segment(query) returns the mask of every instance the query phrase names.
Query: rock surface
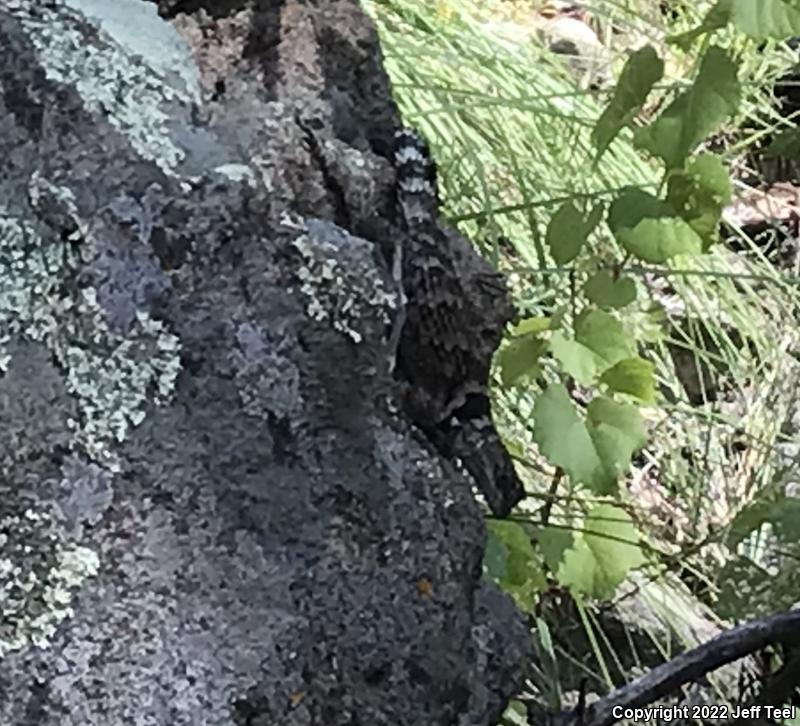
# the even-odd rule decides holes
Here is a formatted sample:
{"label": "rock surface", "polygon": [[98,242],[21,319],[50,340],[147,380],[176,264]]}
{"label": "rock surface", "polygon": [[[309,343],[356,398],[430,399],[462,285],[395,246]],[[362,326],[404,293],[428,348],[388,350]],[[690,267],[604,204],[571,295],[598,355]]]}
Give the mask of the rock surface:
{"label": "rock surface", "polygon": [[[214,0],[62,0],[5,0],[0,8],[0,712],[2,726],[175,726],[409,724],[478,726],[494,722],[524,679],[531,656],[527,628],[510,601],[480,579],[485,530],[468,482],[399,412],[397,387],[389,372],[386,331],[397,309],[397,291],[383,260],[391,226],[391,140],[399,124],[372,27],[355,0]],[[343,191],[313,155],[304,127],[339,146],[358,185]]]}

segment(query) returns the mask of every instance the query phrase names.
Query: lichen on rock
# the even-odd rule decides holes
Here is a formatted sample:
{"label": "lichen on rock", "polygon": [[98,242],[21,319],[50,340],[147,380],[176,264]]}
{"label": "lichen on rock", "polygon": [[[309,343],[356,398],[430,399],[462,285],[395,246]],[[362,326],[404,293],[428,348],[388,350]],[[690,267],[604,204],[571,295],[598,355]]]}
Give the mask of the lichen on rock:
{"label": "lichen on rock", "polygon": [[[401,413],[387,362],[387,323],[395,321],[397,291],[381,255],[399,241],[391,234],[394,175],[387,152],[398,120],[380,64],[376,36],[356,0],[323,0],[310,4],[236,1],[215,12],[170,0],[146,3],[136,0],[10,0],[0,4],[0,157],[10,159],[0,175],[0,523],[0,611],[0,722],[5,726],[106,726],[111,723],[165,726],[352,723],[354,713],[370,724],[494,723],[510,693],[524,680],[526,627],[506,597],[480,600],[484,528],[468,482],[431,448]],[[315,163],[294,115],[297,110],[322,137],[338,136],[339,175],[353,180],[343,204],[368,224],[350,225],[334,186]],[[150,35],[151,23],[170,24],[192,50],[165,64],[161,42],[136,45],[134,34]],[[180,66],[188,61],[202,76],[203,97],[197,106]],[[142,9],[143,24],[123,20],[134,7]],[[308,84],[310,56],[319,58]]]}
{"label": "lichen on rock", "polygon": [[50,515],[31,508],[23,508],[17,511],[7,503],[0,518],[0,658],[16,650],[21,650],[30,645],[41,647],[45,646],[59,624],[72,614],[71,601],[86,579],[98,572],[98,558],[91,549],[66,542]]}
{"label": "lichen on rock", "polygon": [[88,226],[78,214],[71,191],[34,174],[29,184],[29,197],[36,221],[0,215],[0,320],[8,338],[17,336],[44,343],[63,371],[69,392],[79,400],[78,417],[70,420],[74,444],[95,460],[113,468],[117,465],[112,445],[124,439],[130,427],[140,423],[148,401],[163,402],[168,399],[179,368],[179,341],[145,311],[137,311],[132,329],[124,336],[111,331],[93,287],[80,287],[77,281],[85,260],[92,255],[93,241]]}
{"label": "lichen on rock", "polygon": [[[192,69],[187,48],[180,57],[166,42],[149,44],[146,56],[131,53],[128,49],[136,46],[135,37],[144,35],[141,22],[150,20],[155,31],[163,26],[153,9],[144,13],[142,3],[124,0],[104,5],[102,14],[91,0],[70,0],[73,10],[67,6],[56,7],[33,0],[9,0],[5,7],[20,20],[36,47],[39,59],[49,79],[76,88],[88,109],[105,113],[110,122],[126,136],[141,156],[159,165],[164,172],[173,173],[186,154],[172,138],[167,126],[170,116],[164,106],[165,102],[193,103],[199,97],[196,83],[188,69]],[[104,35],[114,32],[116,42],[97,42],[85,35],[88,28],[82,12],[95,13],[100,17],[120,16],[118,23],[100,22],[92,32]],[[168,82],[167,63],[159,58],[154,63],[152,48],[166,47],[173,51],[171,74],[181,73],[182,84]],[[126,11],[136,16],[137,22],[120,22]],[[184,62],[175,62],[179,56]]]}
{"label": "lichen on rock", "polygon": [[300,290],[307,303],[307,313],[313,320],[330,322],[333,328],[346,335],[357,344],[363,341],[366,321],[386,325],[390,324],[389,311],[396,309],[399,295],[390,289],[385,276],[375,262],[376,249],[373,243],[354,237],[330,222],[310,219],[306,223],[306,231],[295,238],[293,244],[304,260],[297,272],[300,283]]}

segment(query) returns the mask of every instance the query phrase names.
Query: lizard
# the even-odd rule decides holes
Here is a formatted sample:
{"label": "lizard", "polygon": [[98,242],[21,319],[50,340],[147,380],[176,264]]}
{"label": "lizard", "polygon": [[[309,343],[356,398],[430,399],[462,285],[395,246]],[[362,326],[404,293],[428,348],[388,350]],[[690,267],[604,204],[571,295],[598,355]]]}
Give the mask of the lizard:
{"label": "lizard", "polygon": [[440,224],[437,171],[427,144],[415,131],[403,127],[395,133],[391,159],[393,190],[388,194],[381,183],[365,194],[365,174],[387,178],[384,158],[370,152],[357,152],[349,146],[299,121],[310,151],[332,190],[339,217],[355,234],[366,234],[377,243],[402,302],[388,335],[389,369],[400,386],[403,412],[445,458],[459,460],[482,493],[495,516],[505,517],[524,495],[524,489],[492,419],[489,392],[490,365],[506,324],[515,317],[503,276],[478,254],[466,238]]}
{"label": "lizard", "polygon": [[459,459],[480,489],[494,515],[505,517],[524,495],[524,489],[492,419],[489,392],[489,380],[492,357],[501,340],[505,324],[515,316],[503,277],[476,253],[469,242],[453,230],[440,226],[437,171],[427,144],[416,132],[403,128],[395,134],[396,196],[405,233],[401,265],[403,290],[406,298],[403,326],[399,336],[396,374],[405,387],[404,406],[407,415],[446,457]]}

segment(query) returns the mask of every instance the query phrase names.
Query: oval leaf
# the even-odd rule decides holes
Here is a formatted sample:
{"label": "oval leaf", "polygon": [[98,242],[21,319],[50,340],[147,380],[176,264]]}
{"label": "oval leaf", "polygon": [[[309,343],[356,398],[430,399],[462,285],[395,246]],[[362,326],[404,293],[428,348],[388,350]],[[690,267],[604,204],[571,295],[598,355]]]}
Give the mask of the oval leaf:
{"label": "oval leaf", "polygon": [[584,292],[589,300],[602,308],[621,309],[636,300],[637,293],[635,282],[630,277],[615,277],[609,270],[600,270],[587,281],[584,287]]}
{"label": "oval leaf", "polygon": [[602,375],[601,381],[615,391],[628,394],[647,404],[652,404],[655,400],[655,386],[654,367],[652,363],[637,356],[620,361]]}
{"label": "oval leaf", "polygon": [[504,346],[498,354],[501,378],[504,386],[509,387],[526,378],[534,378],[539,375],[540,369],[538,365],[538,359],[548,350],[549,342],[532,334],[513,338]]}
{"label": "oval leaf", "polygon": [[664,64],[653,47],[648,45],[634,52],[627,60],[616,85],[612,99],[597,121],[592,133],[592,138],[597,150],[595,161],[600,158],[620,131],[631,123],[640,112],[652,88],[663,76]]}
{"label": "oval leaf", "polygon": [[736,64],[722,48],[712,46],[704,55],[696,78],[691,88],[677,97],[649,126],[636,130],[634,137],[637,146],[662,159],[669,169],[681,167],[694,147],[714,132],[722,123],[737,111],[741,96],[741,87],[738,80]]}
{"label": "oval leaf", "polygon": [[637,406],[618,403],[607,398],[600,397],[592,400],[587,407],[587,427],[601,465],[590,483],[594,491],[601,494],[614,493],[619,477],[629,469],[631,457],[647,443],[647,435]]}
{"label": "oval leaf", "polygon": [[562,204],[551,219],[546,232],[546,243],[555,262],[559,265],[564,265],[575,259],[585,243],[587,238],[602,219],[603,208],[599,206],[592,209],[585,217],[571,200]]}
{"label": "oval leaf", "polygon": [[703,250],[703,241],[697,233],[685,220],[678,216],[673,208],[666,202],[640,190],[628,189],[621,193],[609,210],[608,222],[612,232],[624,249],[644,261],[659,264],[679,254],[697,254]]}
{"label": "oval leaf", "polygon": [[741,32],[758,40],[774,39],[783,40],[800,35],[800,6],[795,0],[718,0],[698,27],[688,32],[668,39],[685,49],[697,38],[721,28],[731,22]]}
{"label": "oval leaf", "polygon": [[671,175],[668,182],[667,203],[683,218],[702,240],[704,252],[708,250],[712,244],[718,240],[718,230],[724,208],[729,204],[732,198],[732,185],[727,169],[719,157],[712,154],[701,154],[689,161],[684,171]]}
{"label": "oval leaf", "polygon": [[635,348],[631,336],[626,333],[621,322],[611,314],[598,310],[587,310],[580,314],[575,321],[575,340],[593,352],[607,363],[606,368],[625,358],[630,357],[635,354]]}
{"label": "oval leaf", "polygon": [[583,531],[578,534],[574,546],[567,551],[558,572],[558,581],[574,593],[602,599],[612,599],[617,588],[631,570],[644,564],[646,560],[639,544],[640,538],[629,515],[623,509],[603,503],[588,512]]}
{"label": "oval leaf", "polygon": [[553,384],[537,397],[534,409],[534,438],[544,456],[553,464],[563,469],[574,482],[588,484],[596,493],[605,494],[613,491],[620,475],[629,467],[631,456],[648,441],[637,407],[622,404],[603,398],[592,400],[587,409],[588,417],[586,422],[580,417],[565,388],[559,384]]}
{"label": "oval leaf", "polygon": [[489,520],[488,525],[489,534],[487,544],[487,555],[485,562],[487,573],[503,590],[513,597],[520,608],[527,611],[532,610],[536,599],[536,595],[544,590],[547,584],[541,557],[534,548],[529,534],[521,524],[511,521]]}
{"label": "oval leaf", "polygon": [[587,482],[593,479],[601,464],[585,424],[578,414],[565,388],[560,384],[553,384],[537,397],[534,410],[534,439],[538,445],[542,454],[554,465],[560,467],[576,482]]}

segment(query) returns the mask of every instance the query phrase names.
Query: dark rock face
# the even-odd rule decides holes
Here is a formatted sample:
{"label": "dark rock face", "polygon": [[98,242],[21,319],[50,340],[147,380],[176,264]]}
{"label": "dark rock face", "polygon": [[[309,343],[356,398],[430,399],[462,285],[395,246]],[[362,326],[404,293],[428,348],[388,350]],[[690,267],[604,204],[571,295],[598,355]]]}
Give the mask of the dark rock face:
{"label": "dark rock face", "polygon": [[[6,0],[0,7],[0,721],[5,726],[147,726],[491,724],[525,676],[530,650],[524,621],[506,598],[481,581],[484,530],[467,482],[399,412],[397,385],[389,374],[387,332],[397,308],[397,292],[384,260],[391,243],[391,142],[398,123],[373,30],[355,0],[219,2],[114,0]],[[342,152],[338,173],[323,168],[308,142],[307,129]]]}

